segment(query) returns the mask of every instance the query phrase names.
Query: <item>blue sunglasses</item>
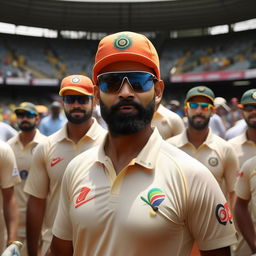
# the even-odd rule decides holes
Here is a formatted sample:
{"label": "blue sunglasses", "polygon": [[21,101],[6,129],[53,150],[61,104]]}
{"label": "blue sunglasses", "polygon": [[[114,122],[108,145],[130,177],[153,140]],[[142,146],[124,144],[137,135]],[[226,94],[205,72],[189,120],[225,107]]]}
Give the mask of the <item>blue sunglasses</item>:
{"label": "blue sunglasses", "polygon": [[195,102],[187,102],[187,107],[189,107],[191,109],[197,109],[200,105],[203,111],[207,111],[212,108],[213,108],[213,105],[209,103]]}
{"label": "blue sunglasses", "polygon": [[16,112],[17,119],[18,118],[25,118],[25,117],[29,119],[35,118],[37,115],[35,112],[22,111],[20,112]]}
{"label": "blue sunglasses", "polygon": [[144,92],[150,90],[153,86],[157,79],[154,75],[148,72],[138,71],[127,71],[123,72],[113,72],[103,73],[97,76],[97,79],[99,87],[102,92],[109,93],[115,93],[119,91],[123,85],[124,79],[127,79],[132,89],[136,92]]}
{"label": "blue sunglasses", "polygon": [[76,102],[76,101],[80,104],[87,104],[92,96],[86,95],[64,95],[63,97],[63,101],[67,104],[72,104]]}

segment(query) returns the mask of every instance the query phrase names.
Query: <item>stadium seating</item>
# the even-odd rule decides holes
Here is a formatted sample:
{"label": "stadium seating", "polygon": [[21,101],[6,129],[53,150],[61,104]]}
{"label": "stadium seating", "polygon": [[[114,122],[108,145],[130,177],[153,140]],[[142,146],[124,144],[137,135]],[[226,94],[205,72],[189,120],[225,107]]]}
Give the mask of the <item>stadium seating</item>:
{"label": "stadium seating", "polygon": [[[0,41],[0,76],[26,77],[30,76],[34,78],[55,78],[60,79],[66,75],[78,73],[80,74],[91,75],[93,59],[98,42],[99,41],[81,40],[38,38],[13,35],[2,35]],[[250,31],[212,36],[172,39],[162,39],[159,44],[156,39],[152,39],[158,43],[157,47],[159,51],[162,79],[169,79],[170,75],[190,73],[196,73],[214,71],[229,71],[244,70],[256,68],[256,35],[254,30]]]}

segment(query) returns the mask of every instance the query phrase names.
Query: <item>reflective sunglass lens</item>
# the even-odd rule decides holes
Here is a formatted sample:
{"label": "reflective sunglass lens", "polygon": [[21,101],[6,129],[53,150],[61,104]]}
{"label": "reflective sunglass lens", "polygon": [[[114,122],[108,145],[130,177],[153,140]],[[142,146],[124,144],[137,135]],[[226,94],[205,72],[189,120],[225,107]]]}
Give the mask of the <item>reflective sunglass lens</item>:
{"label": "reflective sunglass lens", "polygon": [[253,112],[251,111],[256,110],[256,105],[245,105],[243,109],[244,111],[249,112]]}
{"label": "reflective sunglass lens", "polygon": [[22,112],[20,113],[16,113],[17,117],[20,118],[26,118],[24,117],[31,119],[37,116],[36,115],[34,112]]}
{"label": "reflective sunglass lens", "polygon": [[72,104],[76,102],[76,101],[80,104],[87,104],[89,102],[90,96],[84,95],[66,95],[63,97],[63,101],[68,104]]}
{"label": "reflective sunglass lens", "polygon": [[118,92],[120,89],[125,79],[126,78],[134,91],[138,92],[142,92],[150,90],[153,86],[155,77],[151,73],[143,72],[125,72],[115,73],[109,72],[111,73],[105,73],[98,76],[98,83],[101,91],[111,93]]}

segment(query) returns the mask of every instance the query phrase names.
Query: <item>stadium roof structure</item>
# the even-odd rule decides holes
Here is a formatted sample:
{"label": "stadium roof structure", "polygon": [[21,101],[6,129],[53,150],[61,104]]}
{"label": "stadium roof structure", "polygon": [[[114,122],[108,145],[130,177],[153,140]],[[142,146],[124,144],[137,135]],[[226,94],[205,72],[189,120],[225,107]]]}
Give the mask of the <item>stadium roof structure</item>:
{"label": "stadium roof structure", "polygon": [[18,25],[22,25],[61,30],[69,30],[99,32],[110,32],[124,30],[129,30],[141,32],[162,31],[168,31],[197,28],[204,28],[218,25],[229,24],[255,18],[256,0],[179,0],[139,1],[102,1],[72,1],[50,0],[0,0],[0,22],[12,23]]}

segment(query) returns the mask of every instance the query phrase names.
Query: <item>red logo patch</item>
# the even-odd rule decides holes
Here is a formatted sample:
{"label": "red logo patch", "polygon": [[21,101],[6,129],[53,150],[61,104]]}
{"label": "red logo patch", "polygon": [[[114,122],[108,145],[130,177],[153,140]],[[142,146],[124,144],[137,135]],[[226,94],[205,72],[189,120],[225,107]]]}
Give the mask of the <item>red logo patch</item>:
{"label": "red logo patch", "polygon": [[241,171],[236,175],[239,177],[243,177],[244,176],[244,172],[242,171]]}
{"label": "red logo patch", "polygon": [[91,189],[87,187],[83,187],[81,190],[81,191],[76,200],[75,205],[76,203],[75,208],[77,208],[82,205],[86,203],[95,198],[96,197],[94,197],[87,199],[86,198],[88,194],[91,190]]}
{"label": "red logo patch", "polygon": [[233,217],[228,205],[228,203],[223,204],[225,205],[219,204],[217,205],[216,210],[216,217],[219,223],[223,225],[226,225],[228,221],[229,222],[232,224],[232,219]]}
{"label": "red logo patch", "polygon": [[53,158],[51,162],[51,167],[55,166],[57,164],[63,160],[63,158],[57,157],[58,158]]}

